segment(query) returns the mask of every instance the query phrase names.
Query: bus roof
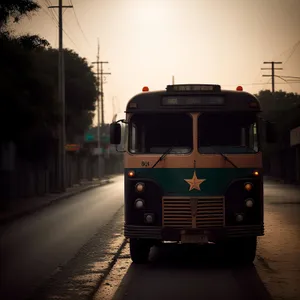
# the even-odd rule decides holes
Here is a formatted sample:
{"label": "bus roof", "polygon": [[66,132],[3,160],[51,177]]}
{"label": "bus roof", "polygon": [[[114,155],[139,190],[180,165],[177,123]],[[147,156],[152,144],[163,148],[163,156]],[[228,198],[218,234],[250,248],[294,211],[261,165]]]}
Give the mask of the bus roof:
{"label": "bus roof", "polygon": [[150,113],[156,112],[160,113],[167,112],[203,112],[207,111],[216,112],[260,112],[261,110],[259,100],[253,95],[244,91],[224,90],[218,85],[185,84],[187,85],[168,85],[166,90],[152,91],[148,91],[140,93],[131,98],[128,103],[126,109],[126,113]]}

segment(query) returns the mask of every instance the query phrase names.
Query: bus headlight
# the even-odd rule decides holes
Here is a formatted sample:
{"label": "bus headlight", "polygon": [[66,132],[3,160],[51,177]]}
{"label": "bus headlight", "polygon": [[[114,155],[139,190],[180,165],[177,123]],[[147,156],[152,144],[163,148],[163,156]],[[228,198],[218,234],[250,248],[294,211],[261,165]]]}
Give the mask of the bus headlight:
{"label": "bus headlight", "polygon": [[154,214],[150,213],[148,213],[144,215],[144,219],[146,223],[150,224],[154,222]]}
{"label": "bus headlight", "polygon": [[134,204],[137,209],[141,209],[144,208],[145,204],[144,200],[140,198],[139,198],[137,199],[136,199]]}
{"label": "bus headlight", "polygon": [[244,219],[242,214],[237,214],[236,217],[236,221],[238,222],[242,222],[243,220]]}
{"label": "bus headlight", "polygon": [[138,182],[135,186],[136,191],[140,193],[143,192],[145,188],[145,184],[141,182]]}
{"label": "bus headlight", "polygon": [[252,190],[253,186],[253,184],[248,182],[249,183],[246,183],[244,187],[245,187],[245,189],[249,192]]}
{"label": "bus headlight", "polygon": [[250,198],[248,199],[246,199],[245,203],[248,208],[249,208],[253,207],[254,203],[254,200]]}

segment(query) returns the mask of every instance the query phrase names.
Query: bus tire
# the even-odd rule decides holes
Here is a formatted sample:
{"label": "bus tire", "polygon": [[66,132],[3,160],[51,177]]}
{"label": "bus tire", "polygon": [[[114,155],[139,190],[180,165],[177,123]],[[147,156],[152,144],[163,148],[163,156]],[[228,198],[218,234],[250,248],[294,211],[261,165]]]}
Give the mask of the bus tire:
{"label": "bus tire", "polygon": [[256,237],[236,238],[230,240],[225,249],[226,253],[226,257],[228,257],[229,258],[231,262],[236,263],[242,265],[252,265],[254,260],[256,256],[257,241],[257,237],[255,236]]}
{"label": "bus tire", "polygon": [[136,264],[144,264],[148,262],[148,259],[150,251],[151,245],[148,240],[144,239],[135,239],[131,238],[130,241],[130,252],[131,260]]}

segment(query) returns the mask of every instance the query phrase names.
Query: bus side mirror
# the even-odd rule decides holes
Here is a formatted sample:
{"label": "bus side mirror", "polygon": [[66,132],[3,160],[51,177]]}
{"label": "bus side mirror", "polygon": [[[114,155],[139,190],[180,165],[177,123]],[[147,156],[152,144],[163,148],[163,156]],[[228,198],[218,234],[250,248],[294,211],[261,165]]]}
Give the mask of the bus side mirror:
{"label": "bus side mirror", "polygon": [[110,124],[110,144],[119,145],[121,142],[121,125],[118,123],[115,122]]}
{"label": "bus side mirror", "polygon": [[277,136],[274,123],[272,123],[268,121],[266,123],[266,139],[267,143],[275,143],[277,139]]}

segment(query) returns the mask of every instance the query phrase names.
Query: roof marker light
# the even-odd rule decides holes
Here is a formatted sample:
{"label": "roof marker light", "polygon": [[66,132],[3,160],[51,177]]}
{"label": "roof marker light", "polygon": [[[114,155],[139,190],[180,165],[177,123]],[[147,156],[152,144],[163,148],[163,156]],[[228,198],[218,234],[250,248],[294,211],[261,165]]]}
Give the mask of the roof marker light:
{"label": "roof marker light", "polygon": [[146,86],[144,86],[142,90],[144,92],[148,92],[149,90],[150,89]]}
{"label": "roof marker light", "polygon": [[243,91],[243,87],[241,86],[237,86],[236,90],[239,91]]}
{"label": "roof marker light", "polygon": [[135,172],[132,170],[131,170],[127,173],[129,178],[130,176],[131,178],[135,176]]}

